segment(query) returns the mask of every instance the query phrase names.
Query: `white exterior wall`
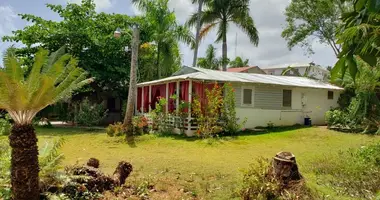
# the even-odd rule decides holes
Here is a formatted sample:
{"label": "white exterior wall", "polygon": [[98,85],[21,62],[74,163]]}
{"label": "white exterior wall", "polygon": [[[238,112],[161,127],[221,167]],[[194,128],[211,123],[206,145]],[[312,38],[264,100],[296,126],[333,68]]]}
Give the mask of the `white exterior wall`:
{"label": "white exterior wall", "polygon": [[[254,88],[258,86],[248,84],[240,85],[233,85],[236,92],[236,110],[238,118],[241,120],[248,119],[245,128],[254,128],[258,126],[268,126],[268,123],[272,123],[276,126],[288,126],[298,124],[304,124],[304,118],[308,115],[311,119],[313,125],[322,125],[326,123],[324,117],[326,111],[330,110],[330,108],[338,106],[337,101],[341,92],[338,91],[334,91],[334,99],[330,100],[328,98],[328,90],[322,89],[314,89],[294,88],[274,86],[268,86],[279,90],[288,89],[292,90],[292,108],[276,109],[265,109],[255,108],[255,101],[252,106],[242,105],[242,88]],[[253,96],[255,95],[255,91],[253,91]]]}

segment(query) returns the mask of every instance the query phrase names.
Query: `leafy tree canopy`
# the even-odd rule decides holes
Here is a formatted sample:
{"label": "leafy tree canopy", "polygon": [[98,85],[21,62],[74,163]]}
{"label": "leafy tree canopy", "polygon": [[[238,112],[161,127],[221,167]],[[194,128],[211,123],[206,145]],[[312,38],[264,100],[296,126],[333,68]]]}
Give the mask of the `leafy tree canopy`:
{"label": "leafy tree canopy", "polygon": [[229,63],[231,68],[244,67],[249,66],[249,59],[245,59],[244,61],[241,57],[238,56],[234,59],[236,60],[234,60]]}
{"label": "leafy tree canopy", "polygon": [[[42,47],[50,51],[54,51],[58,49],[62,46],[66,46],[67,52],[75,57],[79,58],[79,66],[91,74],[95,79],[97,84],[102,90],[119,91],[119,94],[124,95],[128,84],[130,65],[130,52],[125,53],[125,47],[130,45],[131,33],[130,26],[135,23],[139,24],[142,30],[141,39],[143,43],[149,41],[147,34],[149,26],[142,18],[134,17],[118,14],[96,13],[93,0],[82,0],[82,4],[69,3],[65,6],[59,5],[47,4],[47,7],[61,17],[62,21],[53,21],[29,14],[20,14],[21,18],[32,23],[21,30],[14,31],[13,35],[3,37],[3,41],[16,42],[21,42],[27,46],[16,51],[18,55],[25,58],[24,65],[30,66],[33,61],[35,52],[37,51],[38,47]],[[122,37],[117,39],[113,37],[113,33],[119,26],[124,32]]]}
{"label": "leafy tree canopy", "polygon": [[335,34],[341,22],[340,19],[341,13],[345,10],[347,6],[339,0],[292,0],[289,6],[287,7],[285,12],[287,24],[282,33],[282,37],[286,39],[288,43],[288,47],[291,49],[296,46],[299,45],[307,49],[308,53],[313,53],[312,46],[313,39],[318,39],[320,43],[324,43],[329,45],[332,48],[336,55],[338,55],[340,51],[340,46],[336,44],[336,39]]}
{"label": "leafy tree canopy", "polygon": [[220,66],[222,63],[222,58],[217,58],[216,53],[216,49],[214,46],[210,44],[207,49],[206,52],[206,57],[200,58],[198,58],[198,64],[197,62],[198,67],[204,68],[207,69],[218,70]]}

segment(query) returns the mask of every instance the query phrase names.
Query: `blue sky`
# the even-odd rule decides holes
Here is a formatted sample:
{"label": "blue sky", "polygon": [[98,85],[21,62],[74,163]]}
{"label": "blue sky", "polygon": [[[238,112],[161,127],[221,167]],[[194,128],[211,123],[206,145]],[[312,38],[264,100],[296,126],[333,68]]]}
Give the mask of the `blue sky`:
{"label": "blue sky", "polygon": [[[295,48],[290,52],[286,45],[286,41],[281,36],[282,29],[285,25],[285,18],[283,14],[286,7],[289,3],[289,0],[251,0],[251,15],[254,19],[260,35],[260,42],[258,47],[253,46],[245,35],[235,26],[230,26],[228,37],[228,56],[233,59],[236,55],[250,60],[249,65],[256,65],[264,67],[272,65],[296,63],[308,63],[312,61],[323,66],[333,66],[337,61],[330,47],[315,41],[313,47],[315,54],[311,56],[306,56],[303,50],[299,48]],[[67,0],[0,0],[0,36],[10,35],[12,30],[21,29],[28,24],[16,14],[23,13],[33,14],[45,18],[53,20],[59,20],[59,16],[45,7],[46,3],[66,5]],[[118,13],[130,15],[136,15],[141,14],[135,7],[131,5],[131,0],[95,0],[97,12]],[[178,23],[184,23],[191,13],[196,11],[196,7],[191,4],[191,0],[169,0],[170,8],[174,10],[177,16]],[[204,55],[206,49],[209,44],[213,44],[218,50],[218,54],[221,55],[221,43],[214,43],[215,37],[215,32],[211,32],[202,43],[200,49],[200,57]],[[191,66],[193,53],[187,46],[181,44],[181,51],[183,64]],[[0,55],[11,44],[0,42]],[[81,0],[72,0],[69,2],[79,3]]]}

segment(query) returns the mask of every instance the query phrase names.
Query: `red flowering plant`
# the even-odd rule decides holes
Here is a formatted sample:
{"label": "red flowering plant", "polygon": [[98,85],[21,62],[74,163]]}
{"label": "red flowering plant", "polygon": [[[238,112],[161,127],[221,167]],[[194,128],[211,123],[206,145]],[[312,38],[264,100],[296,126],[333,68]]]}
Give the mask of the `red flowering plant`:
{"label": "red flowering plant", "polygon": [[197,135],[203,138],[213,137],[222,132],[223,128],[219,124],[218,122],[223,111],[222,106],[223,108],[223,89],[216,82],[214,86],[211,90],[206,89],[205,94],[206,92],[206,99],[207,99],[206,103],[202,106],[201,102],[202,100],[198,97],[195,98],[192,105],[192,112],[194,116],[198,126]]}
{"label": "red flowering plant", "polygon": [[146,133],[148,133],[149,129],[148,124],[148,119],[144,116],[137,116],[133,118],[133,124],[134,130],[134,134],[139,135]]}

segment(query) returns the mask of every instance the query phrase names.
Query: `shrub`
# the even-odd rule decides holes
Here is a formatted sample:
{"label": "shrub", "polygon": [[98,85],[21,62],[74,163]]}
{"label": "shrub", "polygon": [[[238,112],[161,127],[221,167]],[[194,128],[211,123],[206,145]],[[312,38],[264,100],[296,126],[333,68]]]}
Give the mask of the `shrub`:
{"label": "shrub", "polygon": [[318,182],[334,189],[337,193],[349,195],[356,198],[375,199],[377,191],[380,191],[380,143],[377,144],[366,146],[359,149],[351,149],[345,152],[340,152],[339,154],[327,156],[312,163],[312,168],[317,176]]}
{"label": "shrub", "polygon": [[10,116],[7,114],[0,114],[0,135],[8,135],[10,134],[11,126],[10,120],[11,120]]}
{"label": "shrub", "polygon": [[168,103],[167,99],[166,99],[162,97],[158,97],[158,101],[156,104],[156,105],[155,109],[150,112],[150,115],[152,119],[152,129],[161,132],[170,132],[172,127],[168,127],[168,125],[166,122],[168,116],[166,112],[165,113],[166,104]]}
{"label": "shrub", "polygon": [[235,91],[231,84],[225,84],[224,89],[225,87],[225,94],[223,102],[224,111],[223,116],[223,122],[224,120],[223,127],[224,131],[232,135],[233,135],[241,131],[245,124],[247,120],[246,118],[242,121],[239,124],[239,119],[238,119],[236,114],[235,97]]}
{"label": "shrub", "polygon": [[125,135],[126,131],[125,132],[125,128],[121,122],[117,122],[117,123],[112,124],[107,127],[106,130],[107,135],[111,137],[117,136],[121,136]]}
{"label": "shrub", "polygon": [[74,116],[75,122],[79,125],[87,126],[91,126],[98,125],[103,118],[107,115],[107,110],[103,108],[103,104],[92,104],[86,97],[80,104],[75,106],[75,112]]}
{"label": "shrub", "polygon": [[252,163],[249,168],[243,171],[242,183],[237,193],[242,199],[247,200],[263,200],[272,199],[287,200],[310,199],[314,199],[315,194],[312,193],[310,189],[306,187],[304,181],[298,182],[295,184],[289,183],[289,186],[286,188],[283,186],[271,175],[272,165],[271,161],[267,159],[259,158],[256,163]]}
{"label": "shrub", "polygon": [[148,124],[148,119],[144,116],[135,116],[133,119],[133,123],[132,123],[134,127],[134,134],[136,134],[141,135],[145,133],[148,133],[149,129]]}
{"label": "shrub", "polygon": [[223,88],[216,84],[215,84],[211,91],[206,88],[206,97],[207,101],[203,107],[201,101],[198,96],[194,100],[192,106],[192,111],[198,126],[197,135],[203,138],[215,137],[215,136],[223,131],[223,129],[219,122],[219,120],[224,110],[223,107]]}

